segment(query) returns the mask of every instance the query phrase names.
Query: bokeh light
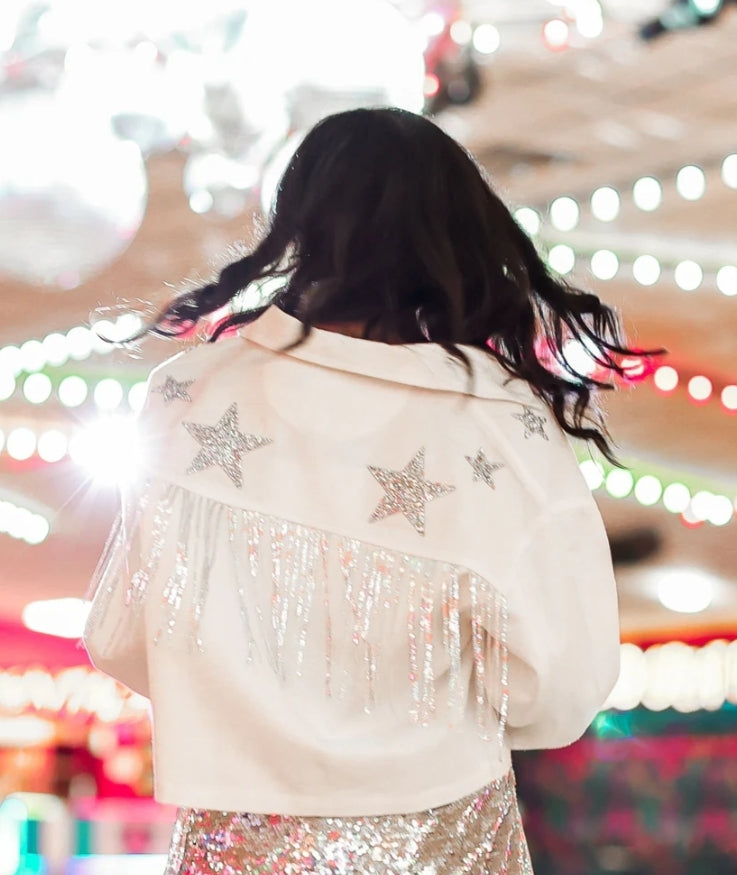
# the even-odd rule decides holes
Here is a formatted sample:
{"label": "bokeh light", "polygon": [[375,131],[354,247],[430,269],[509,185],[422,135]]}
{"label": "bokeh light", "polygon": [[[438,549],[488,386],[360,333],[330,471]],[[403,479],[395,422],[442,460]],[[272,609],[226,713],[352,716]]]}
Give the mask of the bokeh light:
{"label": "bokeh light", "polygon": [[669,569],[658,572],[657,594],[662,605],[671,610],[681,613],[698,613],[708,608],[714,597],[714,587],[710,578],[694,569]]}
{"label": "bokeh light", "polygon": [[40,404],[46,401],[50,397],[52,390],[52,384],[50,379],[46,374],[38,372],[30,374],[25,380],[23,384],[23,393],[26,400],[33,404]]}
{"label": "bokeh light", "polygon": [[554,200],[550,205],[550,218],[551,222],[555,228],[561,231],[572,231],[578,224],[580,216],[580,208],[576,200],[567,196],[562,196]]}
{"label": "bokeh light", "polygon": [[703,169],[694,165],[688,165],[681,168],[676,175],[676,187],[679,194],[686,200],[693,201],[700,199],[704,195],[706,188],[706,178]]}
{"label": "bokeh light", "polygon": [[65,406],[70,408],[77,407],[84,403],[88,395],[88,385],[84,379],[75,375],[64,378],[60,383],[57,391],[60,402]]}
{"label": "bokeh light", "polygon": [[717,287],[722,294],[726,296],[737,296],[737,266],[733,265],[725,265],[718,270],[716,278]]}
{"label": "bokeh light", "polygon": [[721,177],[725,185],[733,189],[737,189],[737,153],[726,156],[722,164],[721,171]]}
{"label": "bokeh light", "polygon": [[612,497],[619,498],[623,498],[627,496],[631,493],[634,483],[634,479],[632,473],[625,469],[615,468],[608,473],[605,482],[605,487],[607,491]]}
{"label": "bokeh light", "polygon": [[633,201],[638,208],[644,211],[655,211],[662,203],[663,192],[662,185],[659,180],[653,177],[642,177],[635,182],[633,186]]}
{"label": "bokeh light", "polygon": [[659,390],[663,392],[671,392],[677,387],[679,380],[678,372],[669,365],[658,367],[653,376],[654,383]]}
{"label": "bokeh light", "polygon": [[597,250],[591,257],[591,270],[595,277],[602,280],[609,280],[615,277],[619,269],[619,260],[616,254],[609,250]]}
{"label": "bokeh light", "polygon": [[702,375],[698,375],[690,378],[688,385],[688,393],[695,401],[705,401],[711,396],[713,387],[711,381],[706,377]]}
{"label": "bokeh light", "polygon": [[36,449],[36,435],[32,430],[26,427],[18,427],[9,432],[7,439],[6,444],[7,454],[17,461],[24,461],[30,458],[34,453]]}
{"label": "bokeh light", "polygon": [[547,260],[550,267],[558,273],[562,275],[570,273],[575,266],[576,258],[574,250],[569,246],[565,244],[556,244],[549,251]]}
{"label": "bokeh light", "polygon": [[691,499],[691,493],[686,485],[678,482],[670,483],[664,490],[662,502],[664,506],[669,512],[680,514],[689,506]]}
{"label": "bokeh light", "polygon": [[659,280],[661,272],[660,262],[652,255],[645,254],[638,257],[634,262],[632,266],[633,276],[638,283],[644,286],[650,286],[655,284]]}
{"label": "bokeh light", "polygon": [[682,290],[689,291],[693,291],[700,287],[703,280],[703,270],[699,264],[691,260],[684,260],[677,264],[674,272],[674,276],[676,283]]}
{"label": "bokeh light", "polygon": [[616,190],[610,186],[604,186],[595,190],[591,197],[591,211],[595,218],[603,222],[609,222],[614,220],[619,214],[621,202],[619,194]]}

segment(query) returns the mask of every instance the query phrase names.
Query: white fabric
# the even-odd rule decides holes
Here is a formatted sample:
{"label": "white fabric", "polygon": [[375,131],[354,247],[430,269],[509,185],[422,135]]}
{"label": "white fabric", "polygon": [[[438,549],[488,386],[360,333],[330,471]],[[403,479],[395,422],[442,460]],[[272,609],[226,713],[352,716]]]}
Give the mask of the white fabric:
{"label": "white fabric", "polygon": [[[123,543],[128,556],[107,561],[84,640],[94,664],[152,700],[156,796],[160,801],[187,807],[320,816],[411,812],[450,802],[507,773],[511,749],[564,746],[581,736],[618,677],[619,645],[616,596],[609,549],[601,519],[566,439],[550,412],[523,381],[513,380],[481,351],[465,348],[475,367],[472,387],[464,369],[435,344],[385,345],[316,329],[303,345],[283,351],[300,333],[300,323],[273,307],[237,336],[195,347],[154,369],[140,423],[149,450],[147,469],[154,498]],[[334,627],[332,653],[344,682],[352,664],[356,674],[343,697],[324,695],[324,647],[308,644],[300,676],[279,679],[268,659],[248,661],[232,560],[225,549],[214,550],[198,648],[185,635],[153,643],[162,622],[162,595],[177,563],[176,526],[167,531],[143,612],[125,626],[126,594],[140,559],[151,552],[155,497],[172,488],[217,507],[241,509],[386,550],[389,556],[409,555],[468,570],[488,581],[506,601],[509,704],[503,744],[482,738],[476,724],[468,592],[460,596],[463,627],[462,684],[467,703],[459,720],[446,718],[441,707],[426,726],[409,719],[407,667],[407,604],[398,602],[395,621],[384,621],[377,647],[381,660],[375,707],[366,714],[360,678],[366,668],[361,651]],[[386,493],[368,466],[400,471],[424,447],[426,481],[454,485],[454,491],[426,502],[426,534],[420,535],[402,512],[371,522],[372,513]],[[271,443],[241,455],[242,488],[238,488],[219,465],[186,473],[202,448],[182,423],[215,425],[232,404],[237,403],[239,431],[269,438]],[[309,621],[309,637],[322,641],[329,604],[345,601],[335,556],[325,556],[325,605],[318,599]],[[439,703],[446,697],[449,661],[439,642],[442,617],[427,640]],[[276,571],[264,563],[249,585],[250,608],[268,615]],[[494,487],[475,477],[468,459],[481,450],[495,464]],[[186,384],[190,398],[169,399],[160,391],[167,376]],[[528,430],[520,418],[525,410],[544,419],[543,434]],[[490,694],[498,697],[500,677],[488,678]]]}

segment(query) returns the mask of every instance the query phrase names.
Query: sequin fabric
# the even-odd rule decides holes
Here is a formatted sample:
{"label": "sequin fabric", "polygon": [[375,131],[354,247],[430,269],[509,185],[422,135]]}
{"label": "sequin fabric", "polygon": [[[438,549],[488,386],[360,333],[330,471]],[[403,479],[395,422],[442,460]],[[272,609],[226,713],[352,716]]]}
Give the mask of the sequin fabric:
{"label": "sequin fabric", "polygon": [[164,383],[152,389],[152,392],[162,394],[165,405],[169,404],[174,400],[179,399],[191,403],[192,399],[189,393],[189,387],[195,382],[194,380],[182,381],[176,381],[172,376],[167,376]]}
{"label": "sequin fabric", "polygon": [[196,809],[180,809],[174,829],[165,875],[494,875],[532,875],[532,868],[516,797],[514,778],[512,773],[453,803],[418,813],[364,817],[304,817],[238,813]]}
{"label": "sequin fabric", "polygon": [[[508,655],[508,608],[506,600],[490,581],[464,567],[386,548],[279,518],[228,506],[168,483],[156,498],[145,492],[133,514],[134,526],[125,525],[112,540],[92,582],[101,592],[94,605],[93,622],[99,622],[113,594],[117,578],[122,576],[126,608],[115,628],[115,641],[131,632],[147,602],[159,603],[149,622],[153,647],[172,646],[184,640],[190,653],[208,650],[202,627],[210,594],[215,558],[230,556],[229,583],[235,590],[249,665],[257,657],[269,663],[279,680],[303,679],[305,665],[323,665],[320,685],[326,696],[342,700],[353,690],[362,689],[363,711],[372,713],[382,689],[395,682],[395,662],[385,659],[385,639],[399,612],[405,612],[401,624],[406,646],[407,707],[412,723],[428,726],[435,719],[463,722],[469,688],[463,682],[463,653],[467,648],[474,665],[471,687],[479,735],[503,745],[509,698]],[[145,512],[149,548],[136,556],[129,539]],[[168,574],[158,573],[168,541],[174,544],[167,559]],[[269,584],[270,596],[264,605],[255,596]],[[447,685],[438,696],[438,665]],[[360,656],[359,671],[349,655],[349,651]]]}
{"label": "sequin fabric", "polygon": [[525,439],[538,435],[548,442],[549,438],[544,429],[546,421],[545,417],[537,415],[532,408],[525,406],[522,414],[513,414],[514,418],[519,420],[524,426],[524,435]]}
{"label": "sequin fabric", "polygon": [[483,480],[490,488],[495,489],[494,473],[505,466],[501,463],[493,463],[489,461],[484,452],[483,449],[479,449],[474,457],[464,456],[473,469],[473,481]]}
{"label": "sequin fabric", "polygon": [[268,445],[272,442],[270,438],[248,433],[242,433],[239,429],[237,404],[233,403],[214,426],[183,421],[183,426],[202,448],[187,470],[188,475],[213,466],[220,466],[238,488],[242,488],[241,456],[246,453]]}
{"label": "sequin fabric", "polygon": [[369,470],[385,491],[385,495],[370,517],[370,522],[375,522],[396,513],[401,513],[411,524],[420,535],[425,535],[425,512],[427,502],[455,491],[455,486],[426,480],[424,476],[425,460],[425,450],[423,446],[413,457],[402,470],[397,471],[370,465]]}

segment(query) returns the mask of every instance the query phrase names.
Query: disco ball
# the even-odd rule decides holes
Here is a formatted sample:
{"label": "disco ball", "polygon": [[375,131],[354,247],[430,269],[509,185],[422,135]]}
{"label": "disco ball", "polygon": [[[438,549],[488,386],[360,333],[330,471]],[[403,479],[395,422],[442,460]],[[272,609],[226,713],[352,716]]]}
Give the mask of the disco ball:
{"label": "disco ball", "polygon": [[239,82],[245,95],[260,92],[264,101],[271,95],[280,95],[290,115],[292,130],[308,128],[327,114],[361,106],[392,105],[419,112],[424,104],[424,47],[416,31],[402,14],[386,0],[316,0],[307,4],[300,0],[260,0],[251,7],[240,39],[232,52],[235,63],[231,81]]}
{"label": "disco ball", "polygon": [[65,289],[74,288],[118,258],[137,233],[145,212],[147,197],[147,178],[140,150],[134,143],[120,140],[112,131],[108,120],[83,111],[85,107],[58,100],[53,93],[40,92],[6,94],[0,97],[0,236],[0,274],[32,284]]}
{"label": "disco ball", "polygon": [[[231,79],[244,94],[266,106],[283,107],[289,119],[290,137],[271,153],[264,166],[261,189],[262,209],[269,211],[278,180],[307,130],[327,115],[365,106],[394,106],[418,112],[424,107],[424,46],[408,20],[386,0],[320,0],[307,4],[294,0],[262,0],[251,8],[241,39],[232,54],[235,63]],[[278,47],[279,63],[273,64],[274,46]],[[269,69],[269,78],[264,82],[263,71]]]}

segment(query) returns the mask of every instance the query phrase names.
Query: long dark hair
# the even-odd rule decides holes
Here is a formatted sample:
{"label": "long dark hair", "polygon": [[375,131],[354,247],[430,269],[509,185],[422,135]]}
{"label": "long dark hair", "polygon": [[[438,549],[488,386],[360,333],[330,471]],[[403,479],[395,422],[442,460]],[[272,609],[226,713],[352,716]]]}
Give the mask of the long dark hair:
{"label": "long dark hair", "polygon": [[[324,118],[304,138],[281,178],[265,235],[251,253],[225,266],[215,281],[178,296],[155,319],[147,330],[164,337],[189,333],[201,318],[235,302],[240,292],[258,279],[283,276],[283,286],[270,300],[303,322],[303,339],[314,325],[352,323],[364,324],[364,339],[403,343],[434,341],[471,368],[459,344],[482,348],[514,376],[526,380],[549,405],[562,428],[572,436],[592,441],[609,460],[616,462],[605,427],[593,403],[592,390],[613,385],[575,371],[563,354],[565,342],[576,340],[590,348],[599,365],[614,374],[624,374],[618,358],[628,354],[617,315],[594,295],[577,289],[550,273],[535,247],[494,191],[471,156],[430,120],[400,109],[356,109]],[[210,334],[214,341],[224,330],[255,320],[266,307],[236,311]]]}

